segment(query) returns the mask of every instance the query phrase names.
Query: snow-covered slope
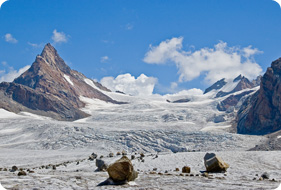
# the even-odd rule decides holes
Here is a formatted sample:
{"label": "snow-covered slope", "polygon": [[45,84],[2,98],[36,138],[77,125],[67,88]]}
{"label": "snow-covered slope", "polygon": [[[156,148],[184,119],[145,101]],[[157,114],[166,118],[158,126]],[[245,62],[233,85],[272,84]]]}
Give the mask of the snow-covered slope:
{"label": "snow-covered slope", "polygon": [[[0,182],[7,188],[17,187],[21,189],[98,189],[96,185],[107,178],[107,174],[95,172],[95,163],[86,159],[93,152],[103,155],[105,161],[112,162],[118,157],[108,158],[107,155],[125,150],[129,155],[142,152],[146,154],[144,163],[133,159],[133,164],[140,174],[136,181],[136,186],[127,185],[113,188],[130,189],[225,189],[269,188],[277,187],[278,183],[269,181],[261,181],[253,180],[256,174],[260,175],[267,170],[276,181],[281,181],[280,165],[278,161],[278,152],[252,152],[246,151],[259,144],[267,142],[267,138],[263,136],[250,136],[231,133],[233,129],[232,124],[236,112],[226,112],[218,111],[217,107],[218,103],[233,95],[241,93],[237,92],[222,97],[214,98],[212,91],[206,94],[202,94],[154,95],[147,97],[137,97],[103,90],[104,94],[110,98],[127,104],[116,104],[82,96],[78,99],[86,105],[82,110],[91,116],[72,122],[59,121],[23,112],[16,114],[0,109],[0,157],[1,161],[0,168],[10,168],[14,165],[27,169],[31,169],[36,172],[23,177],[17,177],[17,173],[0,171]],[[203,159],[205,152],[217,152],[231,166],[226,176],[222,174],[214,174],[210,179],[195,175],[204,170]],[[182,167],[185,165],[191,166],[194,177],[181,176],[173,169]],[[167,170],[170,175],[161,175],[149,174],[154,167],[162,174]],[[58,165],[56,170],[46,169],[39,169],[44,165]],[[93,88],[98,88],[94,82],[90,80],[84,81]],[[170,102],[181,99],[189,99],[189,102],[175,103]],[[231,91],[233,84],[223,88]],[[157,153],[159,158],[154,158]],[[106,186],[99,189],[107,189]]]}

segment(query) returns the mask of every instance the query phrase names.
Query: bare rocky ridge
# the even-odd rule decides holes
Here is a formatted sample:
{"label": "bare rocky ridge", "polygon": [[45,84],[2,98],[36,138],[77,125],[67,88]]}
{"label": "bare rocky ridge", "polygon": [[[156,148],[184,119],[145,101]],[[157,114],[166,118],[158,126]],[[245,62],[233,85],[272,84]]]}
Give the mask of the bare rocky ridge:
{"label": "bare rocky ridge", "polygon": [[261,80],[260,90],[246,100],[239,111],[237,118],[238,122],[237,127],[237,132],[241,134],[249,134],[262,135],[270,133],[277,131],[281,129],[281,58],[280,58],[273,62],[272,61],[271,67],[269,67],[264,75]]}
{"label": "bare rocky ridge", "polygon": [[6,103],[2,102],[0,104],[0,108],[3,108],[9,111],[18,112],[22,111],[39,110],[38,114],[51,117],[60,120],[74,120],[86,117],[89,115],[79,110],[85,106],[85,103],[80,100],[81,96],[89,98],[94,98],[108,102],[115,103],[122,103],[115,101],[106,95],[101,91],[110,91],[98,83],[85,77],[84,75],[74,70],[71,70],[69,66],[67,66],[62,58],[58,54],[54,47],[48,43],[44,48],[41,54],[37,56],[35,61],[29,69],[11,83],[1,83],[0,86],[2,96],[5,96]]}

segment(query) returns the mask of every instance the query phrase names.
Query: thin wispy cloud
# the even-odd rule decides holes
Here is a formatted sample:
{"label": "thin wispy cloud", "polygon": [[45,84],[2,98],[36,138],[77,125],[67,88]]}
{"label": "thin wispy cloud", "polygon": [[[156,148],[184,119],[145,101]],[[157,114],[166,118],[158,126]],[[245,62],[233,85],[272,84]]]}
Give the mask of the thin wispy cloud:
{"label": "thin wispy cloud", "polygon": [[204,74],[206,83],[212,83],[223,78],[232,79],[241,74],[247,78],[252,79],[256,77],[262,73],[262,68],[255,62],[254,57],[257,54],[262,53],[259,50],[250,46],[244,48],[236,47],[228,47],[226,43],[221,41],[212,48],[203,48],[199,50],[193,51],[184,51],[182,43],[183,41],[183,37],[179,37],[166,40],[162,42],[157,46],[150,46],[150,50],[146,54],[143,61],[150,64],[165,64],[169,62],[173,63],[177,66],[178,70],[179,78],[179,82],[190,81]]}
{"label": "thin wispy cloud", "polygon": [[38,44],[29,42],[26,43],[34,48],[42,48],[43,46],[42,42],[41,44]]}
{"label": "thin wispy cloud", "polygon": [[102,58],[101,56],[100,62],[104,63],[108,61],[109,61],[109,57],[107,56],[103,56]]}
{"label": "thin wispy cloud", "polygon": [[123,74],[116,77],[117,78],[109,77],[105,77],[101,79],[100,83],[113,91],[119,91],[123,92],[127,94],[138,96],[145,96],[152,95],[155,86],[157,82],[157,78],[151,77],[149,77],[143,74],[136,78],[130,74],[128,72],[127,74]]}
{"label": "thin wispy cloud", "polygon": [[128,23],[126,26],[127,31],[128,30],[132,30],[134,27],[135,26],[131,23]]}
{"label": "thin wispy cloud", "polygon": [[7,33],[4,37],[6,42],[15,44],[16,43],[19,41],[11,35],[13,34]]}
{"label": "thin wispy cloud", "polygon": [[52,41],[53,39],[54,43],[66,43],[68,42],[68,38],[64,32],[59,32],[55,29],[53,32]]}

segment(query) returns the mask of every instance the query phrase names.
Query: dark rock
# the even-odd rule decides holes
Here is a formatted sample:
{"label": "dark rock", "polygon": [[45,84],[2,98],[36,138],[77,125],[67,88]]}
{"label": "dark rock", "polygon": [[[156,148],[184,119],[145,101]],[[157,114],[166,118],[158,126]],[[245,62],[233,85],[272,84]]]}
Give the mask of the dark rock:
{"label": "dark rock", "polygon": [[182,169],[182,173],[190,173],[191,170],[190,167],[186,166],[185,165]]}
{"label": "dark rock", "polygon": [[135,159],[135,155],[131,155],[131,160],[134,160]]}
{"label": "dark rock", "polygon": [[269,179],[270,175],[266,172],[265,172],[260,176],[264,179]]}
{"label": "dark rock", "polygon": [[9,171],[14,172],[18,170],[18,167],[17,166],[13,166],[11,170]]}
{"label": "dark rock", "polygon": [[[190,102],[190,99],[181,99],[173,101],[172,102],[173,103],[185,103]],[[172,101],[168,101],[170,102]]]}
{"label": "dark rock", "polygon": [[109,153],[109,157],[114,157],[114,154],[113,153]]}
{"label": "dark rock", "polygon": [[213,123],[219,123],[227,121],[225,120],[225,116],[223,115],[217,115],[219,116],[215,116],[213,121],[215,122]]}
{"label": "dark rock", "polygon": [[97,172],[98,171],[106,171],[108,166],[105,162],[105,161],[100,159],[96,159]]}
{"label": "dark rock", "polygon": [[213,90],[217,90],[222,88],[227,82],[226,83],[225,79],[222,79],[218,81],[211,86],[205,90],[204,94],[205,94]]}
{"label": "dark rock", "polygon": [[20,171],[19,173],[18,171],[18,176],[26,176],[27,175],[25,171]]}

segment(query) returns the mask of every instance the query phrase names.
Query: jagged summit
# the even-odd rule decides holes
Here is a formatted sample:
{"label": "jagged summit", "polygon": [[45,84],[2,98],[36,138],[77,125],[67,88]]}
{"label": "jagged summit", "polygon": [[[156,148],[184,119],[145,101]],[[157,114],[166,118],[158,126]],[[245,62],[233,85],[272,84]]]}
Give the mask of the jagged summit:
{"label": "jagged summit", "polygon": [[232,93],[240,91],[246,89],[250,89],[254,87],[259,86],[260,82],[260,76],[255,80],[252,81],[252,82],[248,79],[240,74],[241,75],[237,76],[234,80],[227,80],[224,78],[218,81],[211,86],[205,90],[204,94],[205,94],[212,91],[216,93],[215,97],[222,97]]}
{"label": "jagged summit", "polygon": [[[69,120],[73,120],[85,117],[88,114],[82,113],[79,109],[85,106],[85,103],[81,101],[80,97],[94,98],[108,102],[114,103],[118,103],[103,93],[109,90],[98,83],[84,76],[83,74],[71,69],[59,55],[56,49],[49,43],[45,45],[45,46],[41,54],[37,56],[31,67],[25,72],[11,83],[2,84],[2,89],[0,85],[0,90],[4,91],[16,102],[28,108],[42,110],[42,109],[46,112],[51,111],[57,113],[56,119]],[[8,110],[23,110],[21,109],[10,109],[0,104],[0,108],[5,108]]]}
{"label": "jagged summit", "polygon": [[47,43],[44,48],[40,56],[47,61],[45,62],[48,63],[55,68],[56,67],[57,67],[62,71],[67,74],[68,72],[69,74],[71,70],[69,66],[68,67],[62,58],[61,58],[57,52],[57,50],[49,43]]}

